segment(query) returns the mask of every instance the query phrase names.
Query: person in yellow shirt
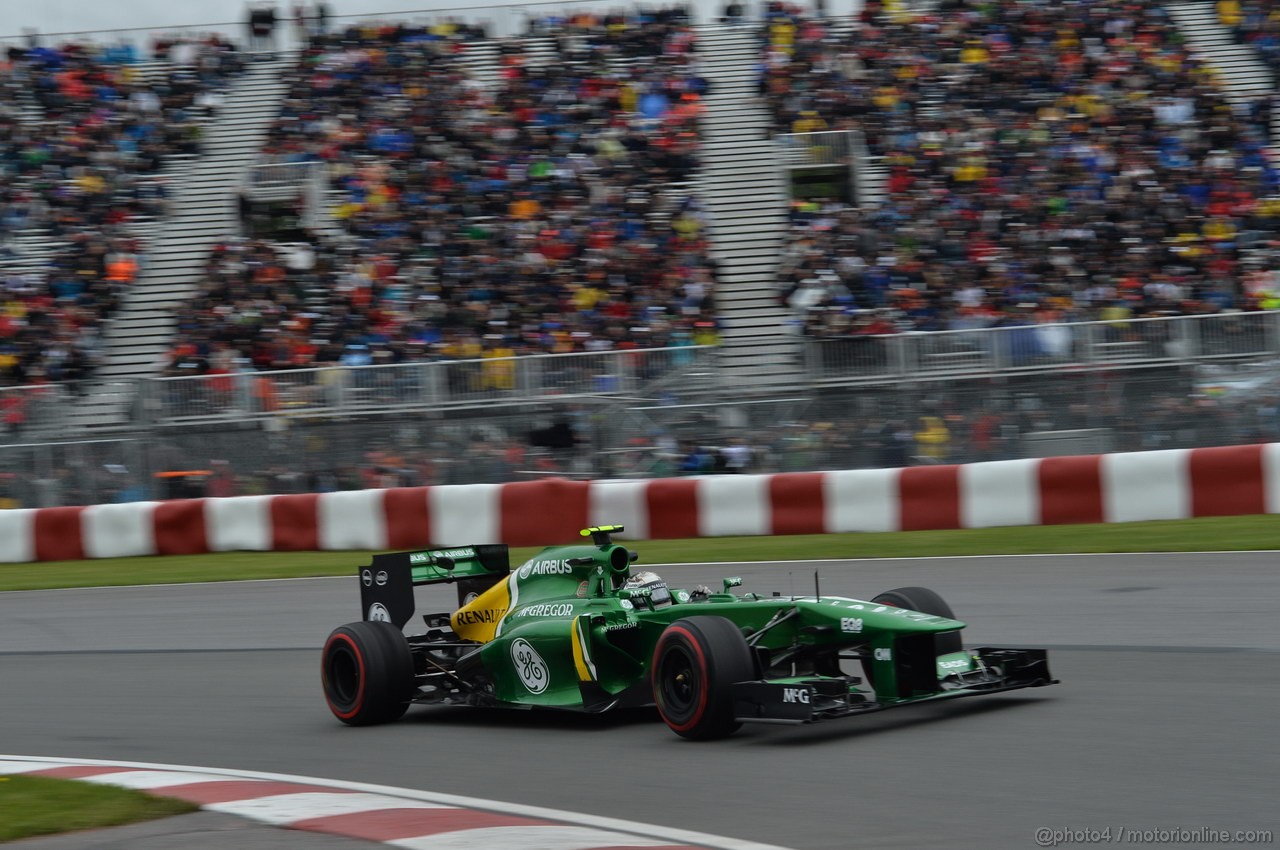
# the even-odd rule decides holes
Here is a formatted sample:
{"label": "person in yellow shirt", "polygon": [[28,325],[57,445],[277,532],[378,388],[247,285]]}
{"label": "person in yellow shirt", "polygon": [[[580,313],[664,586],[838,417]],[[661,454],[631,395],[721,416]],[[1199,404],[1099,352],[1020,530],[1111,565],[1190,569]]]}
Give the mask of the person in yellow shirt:
{"label": "person in yellow shirt", "polygon": [[692,343],[697,346],[711,345],[715,345],[719,343],[719,334],[713,323],[709,322],[696,322],[692,337]]}
{"label": "person in yellow shirt", "polygon": [[515,357],[515,352],[503,341],[498,341],[486,346],[483,352],[483,389],[512,390],[515,386],[515,364],[513,360],[506,359]]}
{"label": "person in yellow shirt", "polygon": [[960,164],[955,171],[955,179],[959,182],[974,182],[984,179],[987,175],[987,171],[983,157],[979,156],[970,156],[962,159]]}
{"label": "person in yellow shirt", "polygon": [[898,104],[899,98],[899,92],[897,88],[893,86],[882,86],[877,89],[873,101],[877,107],[887,110],[894,108]]}
{"label": "person in yellow shirt", "polygon": [[622,83],[618,89],[618,94],[621,111],[626,112],[636,112],[638,103],[638,93],[635,87],[629,83]]}
{"label": "person in yellow shirt", "polygon": [[599,300],[605,295],[604,291],[593,286],[579,286],[575,292],[573,298],[575,308],[580,311],[589,311],[594,309]]}
{"label": "person in yellow shirt", "polygon": [[1211,218],[1205,223],[1203,231],[1205,239],[1214,242],[1223,242],[1235,240],[1236,235],[1236,227],[1230,219],[1222,216],[1216,216]]}
{"label": "person in yellow shirt", "polygon": [[970,40],[962,51],[960,57],[963,64],[986,64],[990,59],[990,54],[980,42],[976,40]]}
{"label": "person in yellow shirt", "polygon": [[794,45],[796,30],[795,25],[783,17],[774,21],[770,28],[770,40],[773,47],[783,53],[790,54]]}
{"label": "person in yellow shirt", "polygon": [[940,417],[929,415],[920,417],[920,426],[915,435],[919,456],[927,461],[941,462],[946,460],[949,448],[950,432],[946,425]]}
{"label": "person in yellow shirt", "polygon": [[801,112],[798,118],[793,122],[792,129],[792,133],[798,133],[819,132],[828,129],[827,122],[819,116],[817,112],[813,110],[806,110]]}
{"label": "person in yellow shirt", "polygon": [[1115,331],[1124,331],[1129,327],[1126,320],[1132,317],[1132,310],[1122,302],[1116,302],[1101,309],[1099,319],[1110,324]]}
{"label": "person in yellow shirt", "polygon": [[1216,5],[1218,18],[1221,24],[1226,27],[1231,28],[1237,27],[1242,21],[1242,13],[1240,3],[1236,0],[1218,0]]}
{"label": "person in yellow shirt", "polygon": [[99,194],[106,190],[106,184],[102,177],[92,172],[86,172],[75,180],[80,190],[88,194]]}

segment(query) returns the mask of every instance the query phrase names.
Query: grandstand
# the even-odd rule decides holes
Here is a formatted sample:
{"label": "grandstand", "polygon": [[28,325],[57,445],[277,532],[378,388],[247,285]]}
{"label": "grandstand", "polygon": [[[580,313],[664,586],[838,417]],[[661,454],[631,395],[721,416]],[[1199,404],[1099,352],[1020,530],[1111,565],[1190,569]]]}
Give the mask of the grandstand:
{"label": "grandstand", "polygon": [[845,129],[861,133],[888,171],[884,204],[858,207],[827,198],[796,206],[783,274],[783,296],[801,313],[807,334],[823,338],[911,330],[934,330],[1256,309],[1272,292],[1242,280],[1265,264],[1275,227],[1276,171],[1268,137],[1270,76],[1246,55],[1231,63],[1226,52],[1197,54],[1195,44],[1216,45],[1215,23],[1156,5],[1095,7],[946,3],[931,14],[902,18],[869,4],[851,42],[802,15],[779,15],[764,50],[766,95],[780,130]]}
{"label": "grandstand", "polygon": [[[423,481],[444,455],[490,457],[493,476],[679,468],[706,441],[728,446],[744,427],[767,429],[780,470],[892,457],[848,441],[852,430],[876,445],[913,444],[901,457],[937,461],[942,455],[917,450],[914,402],[933,406],[951,432],[1108,431],[1113,445],[1147,405],[1171,423],[1204,364],[1264,363],[1277,355],[1276,178],[1268,102],[1275,80],[1254,45],[1193,5],[1102,4],[1107,16],[1081,23],[1070,10],[964,2],[884,4],[868,0],[859,15],[823,18],[774,2],[761,22],[693,23],[679,6],[615,16],[585,12],[537,18],[502,36],[457,20],[352,21],[271,55],[245,55],[222,38],[147,60],[76,42],[11,55],[0,73],[0,243],[3,442],[25,446],[0,468],[19,470],[47,444],[108,441],[76,464],[134,468],[113,453],[153,436],[179,457],[226,458],[242,472],[305,446],[310,474],[358,480],[367,428],[343,430],[338,421],[365,416],[383,453],[405,428],[422,444],[404,480]],[[1092,419],[1050,400],[1056,375],[1119,370],[1144,375],[1132,400]],[[1182,436],[1134,438],[1143,446],[1198,443],[1265,429],[1265,414],[1225,415],[1220,400]],[[596,460],[516,450],[557,415],[567,417]],[[981,436],[949,459],[1031,452],[1027,440]],[[1003,401],[930,390],[972,378]],[[815,421],[834,423],[808,443],[789,427],[843,406]],[[449,423],[438,440],[410,422],[425,410]],[[705,415],[731,402],[754,414]],[[245,436],[272,434],[250,451]]]}

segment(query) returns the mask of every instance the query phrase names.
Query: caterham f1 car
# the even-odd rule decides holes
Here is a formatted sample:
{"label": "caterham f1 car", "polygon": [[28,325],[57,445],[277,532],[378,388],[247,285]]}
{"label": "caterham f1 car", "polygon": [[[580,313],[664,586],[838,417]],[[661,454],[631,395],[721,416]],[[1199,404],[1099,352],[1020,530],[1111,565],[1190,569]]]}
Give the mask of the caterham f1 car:
{"label": "caterham f1 car", "polygon": [[[603,526],[582,530],[591,543],[551,547],[511,570],[506,545],[476,545],[377,555],[359,571],[363,619],[334,629],[323,648],[322,681],[328,707],[338,719],[353,726],[398,720],[411,704],[546,708],[595,713],[619,707],[654,705],[671,730],[688,739],[710,739],[732,734],[743,722],[806,723],[925,702],[1055,684],[1044,649],[962,648],[959,622],[937,593],[916,587],[887,591],[868,601],[828,596],[733,594],[741,580],[725,578],[722,589],[671,589],[653,573],[632,571],[637,555],[610,538],[621,526]],[[457,583],[459,606],[454,612],[424,614],[425,632],[406,636],[403,630],[415,613],[414,586],[441,582]]]}

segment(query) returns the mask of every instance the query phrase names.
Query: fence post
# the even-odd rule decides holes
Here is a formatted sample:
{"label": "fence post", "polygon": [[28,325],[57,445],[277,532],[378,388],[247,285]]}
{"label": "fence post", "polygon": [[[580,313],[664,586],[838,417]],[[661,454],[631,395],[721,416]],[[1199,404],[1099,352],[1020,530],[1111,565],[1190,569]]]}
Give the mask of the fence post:
{"label": "fence post", "polygon": [[526,396],[533,397],[539,397],[547,394],[542,377],[541,362],[534,362],[532,358],[523,358],[517,362],[517,386],[521,388]]}
{"label": "fence post", "polygon": [[34,490],[35,494],[36,507],[56,507],[61,505],[62,500],[60,483],[54,477],[54,464],[51,456],[55,446],[46,444],[33,447],[34,461],[37,478]]}
{"label": "fence post", "polygon": [[1007,353],[1008,346],[1005,342],[1008,338],[1008,332],[1000,327],[991,339],[992,344],[988,347],[984,346],[991,354],[991,367],[993,371],[999,371],[1009,364],[1010,359]]}
{"label": "fence post", "polygon": [[887,339],[891,355],[889,359],[890,363],[891,374],[905,378],[909,373],[911,366],[908,348],[911,341],[906,333],[901,333]]}
{"label": "fence post", "polygon": [[1202,352],[1201,328],[1198,323],[1205,320],[1194,317],[1188,317],[1177,324],[1183,325],[1182,343],[1183,355],[1180,359],[1184,361],[1193,361],[1200,357]]}
{"label": "fence post", "polygon": [[336,383],[336,405],[339,411],[345,411],[348,405],[349,393],[349,383],[351,379],[352,369],[343,369],[339,375],[339,379]]}
{"label": "fence post", "polygon": [[253,404],[253,388],[254,372],[241,371],[235,374],[235,392],[237,396],[237,406],[249,416],[255,412]]}

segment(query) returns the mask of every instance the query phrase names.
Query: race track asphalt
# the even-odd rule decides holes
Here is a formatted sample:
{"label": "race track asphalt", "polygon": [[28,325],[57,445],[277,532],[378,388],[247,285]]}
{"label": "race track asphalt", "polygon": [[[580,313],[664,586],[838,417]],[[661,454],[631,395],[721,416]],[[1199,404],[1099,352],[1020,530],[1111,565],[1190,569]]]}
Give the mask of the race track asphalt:
{"label": "race track asphalt", "polygon": [[[673,736],[649,710],[595,718],[561,714],[414,708],[398,725],[350,729],[332,719],[319,692],[319,647],[331,627],[359,616],[355,578],[154,587],[0,593],[0,753],[133,760],[292,773],[440,791],[658,823],[806,849],[1035,847],[1035,829],[1280,829],[1274,789],[1280,766],[1276,705],[1280,705],[1280,556],[1275,553],[1024,557],[658,567],[672,585],[716,584],[722,575],[742,575],[746,590],[810,593],[816,565],[824,593],[865,598],[894,586],[925,585],[939,591],[968,623],[969,645],[1046,646],[1062,686],[895,711],[798,728],[749,726],[728,741],[696,745]],[[419,611],[448,609],[452,588],[419,590]]]}

